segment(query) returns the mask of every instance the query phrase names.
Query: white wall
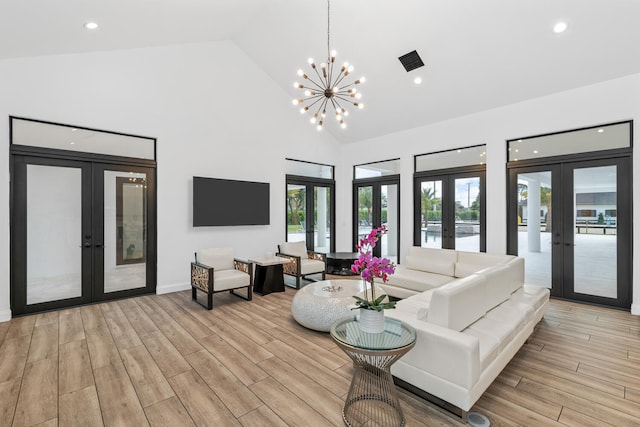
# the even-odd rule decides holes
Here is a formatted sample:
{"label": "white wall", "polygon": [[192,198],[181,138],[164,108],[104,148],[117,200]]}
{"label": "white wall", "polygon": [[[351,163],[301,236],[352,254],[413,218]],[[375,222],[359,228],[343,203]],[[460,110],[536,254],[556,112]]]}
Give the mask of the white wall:
{"label": "white wall", "polygon": [[[12,115],[152,137],[157,137],[158,188],[158,291],[166,291],[185,287],[189,280],[189,262],[197,248],[232,245],[238,258],[261,256],[267,251],[275,251],[278,243],[284,240],[285,180],[285,157],[331,164],[336,164],[338,144],[327,132],[318,133],[292,108],[288,95],[231,42],[216,42],[85,54],[50,56],[0,61],[0,146],[6,147],[0,151],[0,200],[9,201],[9,139],[8,116]],[[270,226],[192,228],[191,183],[193,175],[267,182],[271,184]],[[9,318],[9,204],[5,202],[0,213],[0,321]]]}
{"label": "white wall", "polygon": [[[276,244],[284,239],[285,157],[336,165],[336,250],[351,250],[351,188],[353,164],[401,157],[401,258],[412,241],[412,189],[413,155],[450,148],[487,143],[487,251],[495,253],[506,252],[506,157],[505,140],[520,137],[636,118],[640,115],[640,74],[627,77],[352,144],[341,146],[327,133],[310,131],[308,122],[292,111],[288,96],[230,41],[86,54],[51,56],[0,61],[0,146],[9,147],[8,115],[13,115],[154,137],[158,139],[158,290],[182,289],[188,283],[188,264],[195,250],[202,247],[232,245],[238,257],[245,258],[276,250]],[[194,175],[271,182],[271,226],[191,228],[191,179]],[[0,212],[0,321],[9,318],[9,203]],[[0,151],[0,200],[9,201],[9,156],[6,148]],[[640,313],[640,280],[634,279],[634,312]],[[640,173],[634,177],[634,200],[640,200]],[[640,210],[634,209],[635,234],[640,231]],[[633,260],[634,271],[640,271],[640,254]],[[634,241],[634,254],[640,253],[640,245]],[[633,164],[640,161],[636,150]]]}
{"label": "white wall", "polygon": [[[428,126],[408,130],[352,144],[346,146],[344,156],[355,164],[400,157],[402,165],[401,184],[401,260],[412,241],[413,208],[412,193],[413,155],[479,144],[487,144],[487,252],[506,253],[506,140],[630,119],[638,120],[640,116],[640,74],[638,74],[491,110]],[[640,314],[640,243],[635,238],[633,268],[636,273],[633,282],[633,314]],[[640,201],[640,172],[634,175],[634,200]],[[640,236],[640,209],[634,209],[634,235]],[[636,149],[634,153],[634,164],[640,164],[640,150]],[[351,215],[351,207],[347,205],[341,214]],[[351,225],[341,232],[350,236]],[[634,147],[638,141],[638,137],[634,135]]]}

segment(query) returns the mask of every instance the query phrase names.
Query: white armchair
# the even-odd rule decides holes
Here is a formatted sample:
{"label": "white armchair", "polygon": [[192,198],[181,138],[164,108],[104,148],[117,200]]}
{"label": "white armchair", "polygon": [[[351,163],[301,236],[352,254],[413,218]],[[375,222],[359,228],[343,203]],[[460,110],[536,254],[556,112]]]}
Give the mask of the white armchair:
{"label": "white armchair", "polygon": [[[252,300],[253,269],[252,263],[236,259],[234,257],[232,248],[210,248],[198,250],[195,254],[196,261],[191,263],[191,275],[192,299],[204,306],[210,311],[213,307],[213,294],[218,292],[229,291],[233,294],[247,300]],[[207,294],[207,305],[200,303],[197,299],[197,291],[201,291]],[[246,296],[234,292],[235,289],[247,288]]]}
{"label": "white armchair", "polygon": [[278,245],[278,251],[277,256],[288,258],[291,262],[283,265],[283,273],[289,275],[296,277],[296,289],[300,289],[300,278],[306,279],[307,274],[308,275],[321,273],[324,281],[326,272],[326,256],[325,254],[307,250],[305,242],[302,241],[298,242],[285,242]]}

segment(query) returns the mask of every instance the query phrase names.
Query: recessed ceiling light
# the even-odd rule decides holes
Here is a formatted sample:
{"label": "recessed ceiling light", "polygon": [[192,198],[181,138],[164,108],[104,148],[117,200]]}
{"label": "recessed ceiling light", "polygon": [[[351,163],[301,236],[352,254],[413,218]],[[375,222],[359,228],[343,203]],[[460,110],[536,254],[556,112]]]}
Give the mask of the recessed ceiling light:
{"label": "recessed ceiling light", "polygon": [[560,33],[564,32],[567,28],[567,23],[562,21],[557,23],[556,23],[553,29],[555,33]]}
{"label": "recessed ceiling light", "polygon": [[98,28],[98,24],[94,22],[88,22],[84,24],[85,29],[94,30]]}
{"label": "recessed ceiling light", "polygon": [[73,142],[70,142],[70,145],[75,145],[75,142],[71,141]]}
{"label": "recessed ceiling light", "polygon": [[417,85],[418,85],[422,83],[422,79],[421,77],[417,77],[414,79],[414,83]]}
{"label": "recessed ceiling light", "polygon": [[538,154],[538,150],[533,150],[534,155],[535,154]]}
{"label": "recessed ceiling light", "polygon": [[604,129],[600,128],[602,129],[598,129],[598,133],[603,133],[604,131]]}

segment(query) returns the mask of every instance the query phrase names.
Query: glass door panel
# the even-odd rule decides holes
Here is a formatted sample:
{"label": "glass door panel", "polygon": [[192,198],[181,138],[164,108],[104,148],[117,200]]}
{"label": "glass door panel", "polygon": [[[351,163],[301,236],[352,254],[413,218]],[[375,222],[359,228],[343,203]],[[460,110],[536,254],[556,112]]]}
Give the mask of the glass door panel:
{"label": "glass door panel", "polygon": [[381,256],[389,259],[394,262],[398,263],[399,228],[398,230],[399,218],[399,200],[398,185],[392,184],[390,185],[381,185],[380,199],[381,207],[381,223],[386,226],[388,231],[381,239]]}
{"label": "glass door panel", "polygon": [[617,220],[617,169],[615,165],[573,169],[573,175],[573,252],[574,279],[573,291],[576,293],[617,299],[617,249],[618,245]]}
{"label": "glass door panel", "polygon": [[420,185],[420,189],[421,235],[421,247],[442,248],[442,180],[431,180],[429,181],[422,181]]}
{"label": "glass door panel", "polygon": [[306,185],[291,184],[287,184],[287,241],[291,242],[306,241]]}
{"label": "glass door panel", "polygon": [[517,174],[517,241],[518,255],[525,259],[525,283],[550,288],[552,287],[552,227],[552,171],[538,171]]}
{"label": "glass door panel", "polygon": [[146,287],[147,251],[147,174],[141,173],[106,170],[104,174],[104,232],[102,248],[104,259],[104,294],[113,292]]}
{"label": "glass door panel", "polygon": [[27,184],[26,201],[28,208],[26,215],[27,246],[26,277],[26,304],[29,305],[82,297],[82,255],[83,249],[82,214],[82,168],[27,164],[26,169]]}
{"label": "glass door panel", "polygon": [[330,223],[331,213],[331,188],[322,186],[314,186],[314,216],[313,227],[314,249],[317,252],[327,253],[330,252],[331,244],[331,227]]}
{"label": "glass door panel", "polygon": [[479,177],[470,177],[466,178],[458,178],[454,180],[455,220],[455,249],[465,251],[476,252],[480,252],[481,206],[480,198],[481,194]]}
{"label": "glass door panel", "polygon": [[357,228],[357,233],[358,241],[370,233],[373,228],[373,186],[360,186],[357,190],[357,213],[358,217]]}

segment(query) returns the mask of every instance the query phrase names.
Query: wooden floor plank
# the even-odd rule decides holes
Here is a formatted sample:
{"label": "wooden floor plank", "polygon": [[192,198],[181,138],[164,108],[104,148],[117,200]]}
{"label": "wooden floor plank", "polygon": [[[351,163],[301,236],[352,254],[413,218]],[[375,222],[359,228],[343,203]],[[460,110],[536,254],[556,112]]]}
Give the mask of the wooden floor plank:
{"label": "wooden floor plank", "polygon": [[602,420],[593,418],[576,411],[568,407],[564,407],[560,416],[559,421],[562,424],[573,427],[602,427],[613,426],[613,424],[608,423]]}
{"label": "wooden floor plank", "polygon": [[292,393],[284,386],[271,377],[250,386],[254,393],[269,406],[269,408],[288,424],[292,426],[305,425],[317,427],[335,425],[316,411],[301,399]]}
{"label": "wooden floor plank", "polygon": [[0,382],[10,381],[9,380],[21,378],[23,375],[27,357],[31,341],[31,335],[23,335],[10,338],[6,338],[0,347]]}
{"label": "wooden floor plank", "polygon": [[94,374],[99,401],[105,426],[121,426],[128,425],[143,426],[148,425],[146,417],[124,366],[121,364],[111,364],[95,369]]}
{"label": "wooden floor plank", "polygon": [[237,417],[241,416],[259,407],[262,403],[249,388],[248,388],[229,370],[217,359],[207,351],[205,350],[185,356],[187,360],[194,369],[233,414]]}
{"label": "wooden floor plank", "polygon": [[240,417],[239,420],[243,427],[261,427],[265,426],[278,427],[287,427],[287,424],[279,417],[266,405],[263,405],[258,408]]}
{"label": "wooden floor plank", "polygon": [[55,323],[42,323],[34,327],[31,343],[27,359],[27,363],[36,361],[47,358],[58,358],[58,330],[57,315]]}
{"label": "wooden floor plank", "polygon": [[[353,373],[352,362],[327,334],[310,330],[295,323],[289,307],[297,291],[289,288],[284,292],[255,297],[253,301],[244,301],[227,293],[218,294],[211,312],[191,300],[190,290],[162,296],[151,295],[22,317],[0,324],[0,426],[15,424],[50,426],[75,424],[104,425],[189,425],[342,425],[341,410]],[[549,314],[473,408],[489,416],[492,426],[534,425],[637,425],[640,418],[640,318],[626,312],[551,300]],[[462,420],[405,391],[398,390],[407,426],[462,426]],[[31,410],[29,401],[36,401],[44,408]]]}
{"label": "wooden floor plank", "polygon": [[143,408],[167,399],[175,395],[171,387],[157,365],[144,345],[140,345],[123,350],[121,354],[125,367]]}
{"label": "wooden floor plank", "polygon": [[2,382],[0,384],[0,426],[9,426],[12,424],[22,380],[21,378]]}
{"label": "wooden floor plank", "polygon": [[245,385],[249,385],[269,377],[259,365],[255,364],[248,358],[221,338],[217,336],[209,336],[204,338],[200,341],[203,346],[220,361],[228,369]]}
{"label": "wooden floor plank", "polygon": [[[333,393],[328,392],[328,390],[316,382],[299,370],[293,369],[284,361],[274,357],[261,362],[260,365],[274,379],[287,388],[290,392],[304,401],[312,408],[336,425],[342,424],[342,409],[344,400]],[[349,388],[345,387],[342,391],[347,392]],[[337,391],[341,395],[344,393]]]}
{"label": "wooden floor plank", "polygon": [[59,399],[59,422],[60,426],[103,426],[102,415],[95,386],[90,386],[85,388],[80,389],[61,395]]}
{"label": "wooden floor plank", "polygon": [[95,385],[88,348],[87,344],[85,340],[68,342],[59,346],[59,390],[60,394],[64,394],[83,389]]}
{"label": "wooden floor plank", "polygon": [[170,378],[169,382],[196,425],[219,426],[239,426],[240,424],[236,418],[226,407],[222,402],[199,375],[193,371],[189,371]]}
{"label": "wooden floor plank", "polygon": [[142,340],[153,359],[166,378],[185,372],[190,371],[191,367],[187,361],[166,337],[158,329],[158,331],[142,337]]}
{"label": "wooden floor plank", "polygon": [[82,320],[81,310],[77,307],[76,309],[68,310],[66,314],[61,314],[59,318],[59,344],[65,344],[69,342],[83,340],[85,339],[84,326]]}
{"label": "wooden floor plank", "polygon": [[153,427],[171,427],[180,426],[184,427],[195,426],[187,411],[177,397],[173,395],[173,397],[157,403],[145,408],[145,412],[150,425]]}
{"label": "wooden floor plank", "polygon": [[31,363],[27,363],[25,370],[14,417],[14,426],[32,426],[49,420],[58,416],[58,371],[57,367],[58,361],[56,357],[52,359],[42,359]]}

